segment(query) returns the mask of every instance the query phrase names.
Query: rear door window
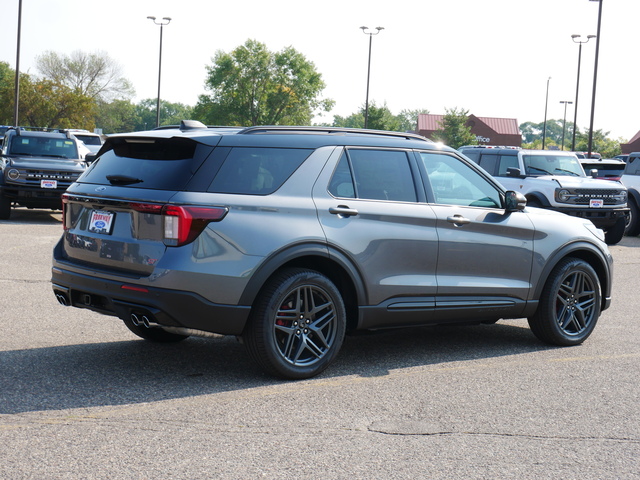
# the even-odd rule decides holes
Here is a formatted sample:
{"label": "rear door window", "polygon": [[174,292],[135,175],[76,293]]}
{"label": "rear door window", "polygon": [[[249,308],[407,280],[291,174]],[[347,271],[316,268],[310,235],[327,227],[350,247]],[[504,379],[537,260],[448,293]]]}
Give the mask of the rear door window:
{"label": "rear door window", "polygon": [[329,186],[330,193],[336,197],[411,202],[417,202],[417,197],[412,173],[407,152],[394,150],[356,149],[348,149],[343,154]]}

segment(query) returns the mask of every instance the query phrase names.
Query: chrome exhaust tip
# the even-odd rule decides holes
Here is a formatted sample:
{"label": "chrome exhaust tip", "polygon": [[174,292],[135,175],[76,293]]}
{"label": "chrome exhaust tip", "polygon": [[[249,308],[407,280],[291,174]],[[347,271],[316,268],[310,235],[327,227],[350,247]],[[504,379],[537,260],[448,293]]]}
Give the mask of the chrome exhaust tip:
{"label": "chrome exhaust tip", "polygon": [[64,294],[60,293],[56,293],[56,298],[59,303],[60,304],[64,306],[69,306],[69,303],[67,298]]}
{"label": "chrome exhaust tip", "polygon": [[140,318],[134,313],[131,313],[130,318],[133,325],[137,327],[138,326],[140,326],[142,322]]}

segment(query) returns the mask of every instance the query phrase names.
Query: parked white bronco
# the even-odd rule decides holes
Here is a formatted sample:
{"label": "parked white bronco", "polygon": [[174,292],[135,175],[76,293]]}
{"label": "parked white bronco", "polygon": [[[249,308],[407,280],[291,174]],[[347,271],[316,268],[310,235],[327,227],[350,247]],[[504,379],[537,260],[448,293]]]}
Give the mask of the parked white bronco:
{"label": "parked white bronco", "polygon": [[627,203],[627,189],[621,182],[598,179],[587,176],[577,157],[571,152],[478,146],[466,146],[458,149],[466,156],[478,164],[497,179],[506,189],[516,191],[525,195],[528,206],[555,210],[566,214],[591,220],[595,226],[604,230],[606,243],[610,245],[617,244],[624,236],[629,210]]}

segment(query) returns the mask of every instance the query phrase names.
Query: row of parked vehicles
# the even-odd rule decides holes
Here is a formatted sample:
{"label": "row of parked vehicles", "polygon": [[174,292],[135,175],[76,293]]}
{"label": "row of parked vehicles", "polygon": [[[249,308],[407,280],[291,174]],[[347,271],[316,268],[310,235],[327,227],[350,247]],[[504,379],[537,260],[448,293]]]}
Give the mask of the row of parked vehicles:
{"label": "row of parked vehicles", "polygon": [[[185,120],[177,127],[109,136],[92,163],[63,174],[60,166],[47,170],[24,148],[13,153],[12,145],[25,147],[31,143],[22,131],[7,132],[3,149],[2,194],[34,177],[38,181],[20,191],[49,190],[70,184],[63,196],[63,233],[53,252],[52,289],[60,304],[119,318],[136,336],[155,342],[181,342],[191,336],[237,335],[256,364],[269,374],[290,379],[310,378],[326,369],[336,357],[347,333],[422,325],[461,324],[491,324],[503,319],[526,318],[534,335],[543,342],[559,346],[580,344],[590,336],[601,314],[611,304],[613,260],[606,243],[618,241],[625,229],[627,190],[621,183],[586,176],[575,156],[557,153],[475,148],[459,152],[414,134],[325,127],[210,127]],[[58,132],[54,146],[73,149],[73,134]],[[46,158],[53,162],[83,163],[60,152]],[[18,203],[41,192],[7,197]]]}

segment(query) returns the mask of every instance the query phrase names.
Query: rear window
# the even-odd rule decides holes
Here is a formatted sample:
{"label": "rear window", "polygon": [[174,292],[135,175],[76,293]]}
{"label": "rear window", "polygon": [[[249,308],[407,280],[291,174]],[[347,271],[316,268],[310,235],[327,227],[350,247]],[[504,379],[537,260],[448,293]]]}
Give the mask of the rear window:
{"label": "rear window", "polygon": [[312,149],[262,148],[236,147],[231,150],[208,189],[209,192],[238,194],[266,195],[275,192],[304,161],[313,151]]}
{"label": "rear window", "polygon": [[101,140],[99,136],[91,135],[78,134],[74,134],[74,136],[80,140],[86,145],[100,145],[102,144]]}
{"label": "rear window", "polygon": [[207,156],[211,151],[211,147],[205,146],[188,139],[149,139],[119,138],[110,140],[111,149],[104,153],[92,164],[78,181],[85,183],[108,185],[112,184],[107,177],[116,175],[121,178],[129,177],[138,181],[125,184],[129,188],[172,190],[184,190],[187,184]]}
{"label": "rear window", "polygon": [[586,173],[589,174],[592,169],[598,170],[598,177],[620,177],[623,173],[626,165],[608,164],[594,163],[590,164],[584,163],[582,165]]}

